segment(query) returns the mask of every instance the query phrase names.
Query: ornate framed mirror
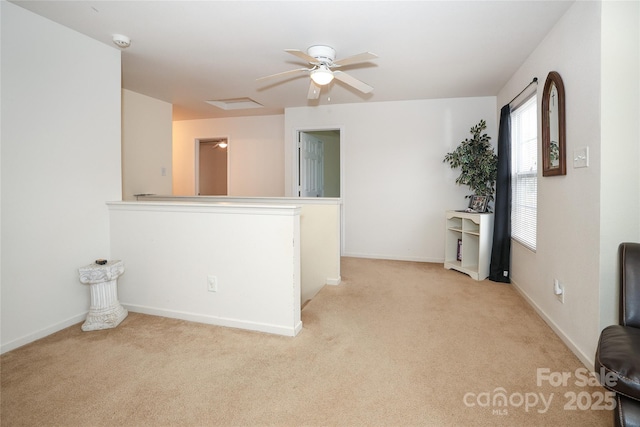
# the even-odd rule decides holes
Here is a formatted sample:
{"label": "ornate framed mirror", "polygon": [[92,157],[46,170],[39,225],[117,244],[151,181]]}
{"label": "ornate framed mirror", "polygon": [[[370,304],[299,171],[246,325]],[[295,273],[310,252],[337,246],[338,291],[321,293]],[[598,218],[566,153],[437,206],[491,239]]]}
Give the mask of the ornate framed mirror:
{"label": "ornate framed mirror", "polygon": [[566,133],[565,124],[565,95],[563,82],[559,73],[552,71],[548,75],[544,86],[542,100],[542,152],[543,176],[566,175],[566,158],[565,137]]}

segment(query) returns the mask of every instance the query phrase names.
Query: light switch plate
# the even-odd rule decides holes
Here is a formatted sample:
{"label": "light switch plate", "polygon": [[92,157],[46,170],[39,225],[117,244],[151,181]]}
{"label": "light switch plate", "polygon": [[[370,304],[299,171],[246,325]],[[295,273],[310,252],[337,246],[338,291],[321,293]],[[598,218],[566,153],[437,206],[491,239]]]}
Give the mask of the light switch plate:
{"label": "light switch plate", "polygon": [[582,147],[574,150],[573,155],[573,167],[578,168],[589,167],[589,151],[588,147]]}
{"label": "light switch plate", "polygon": [[207,278],[207,290],[210,292],[217,292],[217,277],[213,275],[208,275]]}

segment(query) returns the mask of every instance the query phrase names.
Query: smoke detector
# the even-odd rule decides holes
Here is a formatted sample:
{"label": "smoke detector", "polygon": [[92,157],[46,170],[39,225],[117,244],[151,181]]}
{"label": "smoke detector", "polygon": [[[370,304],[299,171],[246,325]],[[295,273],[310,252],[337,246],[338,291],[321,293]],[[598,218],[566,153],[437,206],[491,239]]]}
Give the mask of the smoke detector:
{"label": "smoke detector", "polygon": [[131,42],[129,37],[123,35],[115,34],[112,39],[114,43],[115,44],[121,48],[126,48],[130,46]]}

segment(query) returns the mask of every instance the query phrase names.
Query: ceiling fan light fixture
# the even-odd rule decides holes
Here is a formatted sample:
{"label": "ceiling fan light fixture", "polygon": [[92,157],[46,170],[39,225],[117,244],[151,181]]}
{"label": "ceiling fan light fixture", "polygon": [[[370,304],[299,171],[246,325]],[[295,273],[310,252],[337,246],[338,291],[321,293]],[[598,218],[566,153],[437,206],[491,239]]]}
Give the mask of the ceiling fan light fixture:
{"label": "ceiling fan light fixture", "polygon": [[311,68],[299,68],[278,73],[258,78],[257,81],[278,77],[303,74],[307,76],[311,79],[307,93],[307,100],[318,100],[322,86],[328,85],[334,78],[347,85],[365,94],[371,93],[374,88],[339,69],[334,71],[333,69],[369,61],[379,57],[371,52],[365,52],[355,55],[337,60],[335,60],[335,50],[329,46],[321,45],[315,45],[308,48],[307,53],[296,49],[285,49],[285,52],[289,53],[308,63]]}
{"label": "ceiling fan light fixture", "polygon": [[328,69],[325,65],[321,65],[318,69],[311,71],[310,76],[311,78],[317,85],[322,86],[328,84],[333,80],[334,76],[332,71]]}

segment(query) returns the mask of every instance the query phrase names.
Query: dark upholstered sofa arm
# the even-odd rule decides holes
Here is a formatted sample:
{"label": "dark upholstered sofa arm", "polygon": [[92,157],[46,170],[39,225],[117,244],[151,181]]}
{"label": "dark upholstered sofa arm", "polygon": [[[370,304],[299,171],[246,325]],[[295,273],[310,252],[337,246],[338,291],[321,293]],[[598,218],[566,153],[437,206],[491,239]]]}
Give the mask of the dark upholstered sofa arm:
{"label": "dark upholstered sofa arm", "polygon": [[620,279],[621,292],[620,305],[620,324],[626,326],[640,328],[640,244],[636,243],[622,243],[619,247]]}
{"label": "dark upholstered sofa arm", "polygon": [[606,388],[616,393],[616,407],[614,411],[614,427],[640,427],[640,243],[621,243],[618,248],[620,273],[620,310],[619,325],[611,325],[602,330],[596,352],[594,366],[596,373],[600,374],[600,382]]}
{"label": "dark upholstered sofa arm", "polygon": [[640,329],[626,327],[619,325],[612,325],[602,331],[596,354],[595,367],[596,372],[607,376],[601,378],[601,382],[606,388],[640,401]]}

